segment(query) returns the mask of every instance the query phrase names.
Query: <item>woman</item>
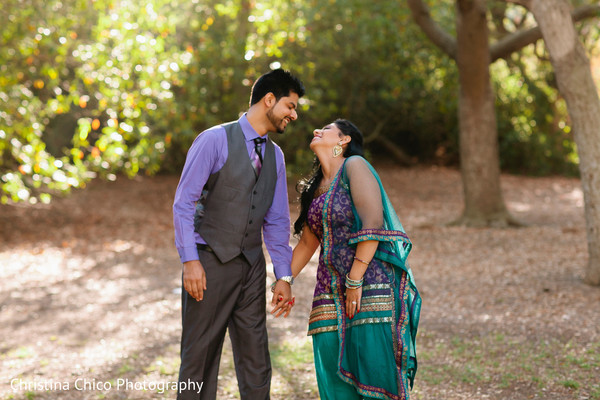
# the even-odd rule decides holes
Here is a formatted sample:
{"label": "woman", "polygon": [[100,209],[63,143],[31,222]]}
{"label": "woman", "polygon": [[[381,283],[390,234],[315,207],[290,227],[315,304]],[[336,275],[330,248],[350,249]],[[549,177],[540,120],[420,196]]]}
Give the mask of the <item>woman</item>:
{"label": "woman", "polygon": [[312,336],[317,379],[321,399],[408,399],[417,368],[415,344],[421,302],[411,271],[406,262],[411,245],[373,168],[363,157],[363,135],[351,122],[339,119],[321,129],[316,129],[309,148],[316,154],[314,173],[308,180],[301,182],[301,212],[294,226],[296,235],[302,234],[293,254],[292,273],[296,277],[311,258],[317,248],[321,248],[308,334]]}

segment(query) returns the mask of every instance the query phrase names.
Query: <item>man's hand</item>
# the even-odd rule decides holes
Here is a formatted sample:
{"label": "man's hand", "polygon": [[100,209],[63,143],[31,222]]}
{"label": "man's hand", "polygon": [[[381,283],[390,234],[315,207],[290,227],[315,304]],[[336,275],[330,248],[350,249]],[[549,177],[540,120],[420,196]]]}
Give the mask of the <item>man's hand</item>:
{"label": "man's hand", "polygon": [[194,260],[183,263],[183,281],[184,289],[194,298],[198,301],[203,300],[204,291],[207,289],[206,284],[206,277],[204,269],[199,260]]}
{"label": "man's hand", "polygon": [[274,317],[278,317],[285,312],[284,317],[285,319],[290,313],[295,301],[292,297],[292,292],[290,284],[282,280],[278,280],[275,285],[273,293],[271,304],[273,307],[271,314],[277,313]]}

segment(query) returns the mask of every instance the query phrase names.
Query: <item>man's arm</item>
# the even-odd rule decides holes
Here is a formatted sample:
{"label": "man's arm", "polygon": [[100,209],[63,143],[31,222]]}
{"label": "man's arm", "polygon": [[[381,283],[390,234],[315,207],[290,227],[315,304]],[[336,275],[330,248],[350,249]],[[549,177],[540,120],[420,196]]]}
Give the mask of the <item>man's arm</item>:
{"label": "man's arm", "polygon": [[205,184],[211,174],[219,170],[224,164],[223,156],[226,152],[226,138],[223,128],[218,127],[202,133],[195,139],[186,156],[186,160],[176,192],[173,207],[173,213],[175,233],[175,242],[183,267],[183,284],[186,291],[198,301],[203,299],[203,293],[206,288],[206,279],[205,272],[199,260],[196,244],[196,235],[194,229],[194,216],[196,203],[200,198]]}
{"label": "man's arm", "polygon": [[292,295],[291,284],[280,280],[283,277],[292,277],[291,267],[292,251],[289,243],[290,237],[290,221],[286,171],[283,153],[280,148],[276,146],[277,180],[272,204],[265,216],[265,220],[263,226],[263,236],[272,261],[275,275],[277,281],[274,289],[272,301],[273,308],[272,313],[280,312],[275,316],[279,316],[287,307],[292,300]]}

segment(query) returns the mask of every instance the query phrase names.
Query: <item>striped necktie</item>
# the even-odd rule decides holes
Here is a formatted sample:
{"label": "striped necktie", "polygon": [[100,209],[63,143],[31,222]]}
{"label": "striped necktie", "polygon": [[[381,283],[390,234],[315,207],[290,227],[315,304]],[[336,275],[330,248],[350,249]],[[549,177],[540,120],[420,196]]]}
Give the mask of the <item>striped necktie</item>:
{"label": "striped necktie", "polygon": [[261,151],[262,143],[266,142],[266,138],[255,138],[253,140],[255,145],[253,150],[251,154],[251,162],[257,178],[260,173],[262,165],[262,153]]}

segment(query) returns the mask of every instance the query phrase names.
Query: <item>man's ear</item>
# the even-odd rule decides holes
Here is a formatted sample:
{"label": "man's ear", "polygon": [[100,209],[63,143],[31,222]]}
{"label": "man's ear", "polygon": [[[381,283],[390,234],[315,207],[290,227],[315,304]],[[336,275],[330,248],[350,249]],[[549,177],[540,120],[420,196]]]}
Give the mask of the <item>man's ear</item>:
{"label": "man's ear", "polygon": [[265,105],[267,108],[271,108],[273,106],[277,103],[277,100],[275,96],[272,92],[268,92],[263,98],[263,101]]}

